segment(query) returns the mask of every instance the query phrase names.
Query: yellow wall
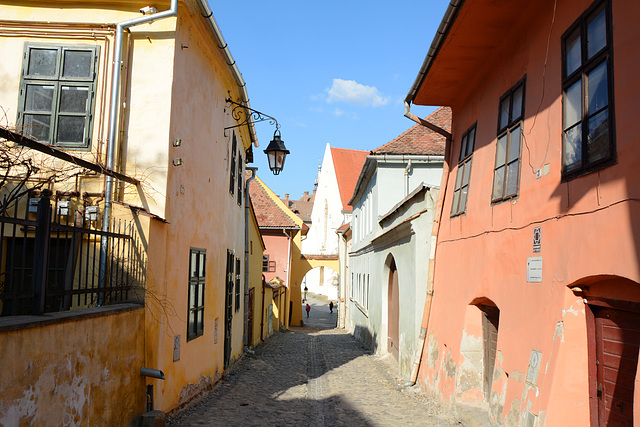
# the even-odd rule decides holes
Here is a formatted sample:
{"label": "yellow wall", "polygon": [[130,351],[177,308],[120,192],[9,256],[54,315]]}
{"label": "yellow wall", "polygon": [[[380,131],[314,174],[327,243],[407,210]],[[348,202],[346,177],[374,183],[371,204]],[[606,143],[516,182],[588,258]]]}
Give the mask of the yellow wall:
{"label": "yellow wall", "polygon": [[[3,369],[0,378],[0,425],[129,425],[134,418],[145,410],[145,392],[144,379],[140,375],[140,369],[143,365],[143,347],[144,309],[128,304],[128,311],[109,315],[103,315],[7,332],[0,332],[0,365]],[[98,314],[98,308],[73,312]],[[0,321],[0,331],[6,326],[6,321]],[[58,315],[48,315],[49,319]]]}
{"label": "yellow wall", "polygon": [[264,314],[262,311],[262,258],[264,250],[264,245],[259,230],[253,209],[250,209],[250,218],[248,222],[249,228],[250,251],[249,256],[249,288],[253,290],[254,294],[253,307],[253,326],[252,341],[247,344],[253,348],[261,342],[261,322],[264,322]]}

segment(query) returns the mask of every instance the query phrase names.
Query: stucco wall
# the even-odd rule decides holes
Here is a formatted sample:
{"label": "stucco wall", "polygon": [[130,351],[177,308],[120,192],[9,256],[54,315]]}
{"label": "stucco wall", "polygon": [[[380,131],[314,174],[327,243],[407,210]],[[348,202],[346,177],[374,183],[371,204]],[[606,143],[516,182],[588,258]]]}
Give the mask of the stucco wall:
{"label": "stucco wall", "polygon": [[25,317],[37,323],[7,331],[7,317],[0,321],[0,339],[2,346],[0,353],[0,364],[3,368],[0,378],[0,425],[8,426],[17,425],[91,425],[102,426],[129,425],[145,408],[145,384],[139,369],[144,366],[144,309],[140,306],[122,305],[121,313],[115,310],[116,306],[81,310],[71,313],[58,313],[45,316],[48,320],[59,319],[50,324],[38,324],[42,317]]}

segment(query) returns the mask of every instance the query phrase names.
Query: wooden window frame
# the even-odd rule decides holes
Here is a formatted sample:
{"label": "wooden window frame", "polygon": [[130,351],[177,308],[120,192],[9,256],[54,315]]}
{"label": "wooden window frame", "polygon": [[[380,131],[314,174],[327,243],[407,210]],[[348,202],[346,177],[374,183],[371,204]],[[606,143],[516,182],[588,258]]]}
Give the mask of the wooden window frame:
{"label": "wooden window frame", "polygon": [[[189,267],[188,309],[187,320],[187,341],[189,341],[203,335],[204,325],[204,306],[206,273],[206,249],[190,248]],[[193,264],[194,260],[194,255],[196,264],[195,268],[196,276],[193,275],[194,268]]]}
{"label": "wooden window frame", "polygon": [[[17,125],[26,136],[31,134],[25,123],[25,115],[50,115],[49,134],[48,139],[38,141],[47,144],[80,151],[90,150],[94,119],[93,112],[95,108],[97,74],[100,52],[100,45],[34,43],[26,42],[24,46],[18,105]],[[65,53],[69,51],[78,51],[91,52],[92,58],[88,77],[64,77],[63,72]],[[32,51],[42,49],[57,50],[55,74],[49,76],[30,74],[28,70]],[[53,90],[52,108],[49,112],[41,110],[26,110],[27,94],[28,86],[37,84],[52,86]],[[68,86],[76,88],[86,88],[87,92],[86,110],[84,114],[77,112],[60,112],[60,106],[63,86]],[[84,117],[84,133],[82,142],[58,142],[59,121],[60,117]],[[33,139],[37,139],[34,135]]]}
{"label": "wooden window frame", "polygon": [[[584,12],[580,16],[561,37],[562,67],[562,154],[561,161],[562,183],[615,164],[617,160],[616,139],[615,133],[613,49],[612,19],[611,2],[607,0],[597,0]],[[592,161],[588,161],[588,153],[589,119],[597,116],[607,109],[608,119],[608,154],[602,158]],[[607,106],[599,109],[594,113],[588,112],[588,80],[587,75],[606,62],[607,84]],[[605,29],[606,45],[588,59],[587,31],[588,22],[602,6],[605,14]],[[567,153],[566,132],[580,125],[580,160],[578,165],[569,170],[565,164],[565,157]],[[567,91],[579,81],[581,85],[581,111],[577,122],[568,126],[565,123],[566,117]],[[567,41],[576,31],[580,34],[580,65],[567,76]]]}
{"label": "wooden window frame", "polygon": [[[230,159],[231,164],[230,165],[230,177],[229,192],[233,198],[235,192],[236,180],[236,169],[237,147],[237,142],[236,133],[232,131],[232,143]],[[237,178],[240,179],[240,177]]]}
{"label": "wooden window frame", "polygon": [[235,261],[235,312],[239,312],[241,304],[240,303],[241,289],[240,291],[241,285],[241,262],[240,258],[236,258]]}
{"label": "wooden window frame", "polygon": [[[468,200],[468,193],[473,155],[477,133],[477,122],[470,127],[465,132],[462,136],[461,141],[461,147],[459,157],[458,166],[452,199],[451,217],[459,216],[466,213],[466,209]],[[463,207],[461,201],[460,194],[463,194],[463,190],[466,190]],[[465,174],[467,177],[467,182],[464,184]]]}
{"label": "wooden window frame", "polygon": [[[521,171],[522,165],[522,148],[523,130],[526,90],[526,76],[520,80],[501,97],[499,102],[496,147],[494,167],[494,174],[491,198],[492,203],[497,204],[518,197],[519,193]],[[511,177],[508,173],[510,164],[511,165],[517,162],[517,167],[515,192],[511,193],[507,193],[508,187]],[[518,149],[518,154],[516,158],[509,160],[509,155],[512,149],[514,132],[519,128]],[[514,105],[514,95],[520,90],[522,90],[521,104],[520,113],[517,117],[513,117]],[[500,168],[504,168],[502,179],[502,191],[500,195],[495,195],[497,174]],[[508,107],[506,124],[501,123],[501,116],[503,103],[508,100]],[[499,142],[502,138],[506,138],[504,149],[504,158],[499,159]]]}

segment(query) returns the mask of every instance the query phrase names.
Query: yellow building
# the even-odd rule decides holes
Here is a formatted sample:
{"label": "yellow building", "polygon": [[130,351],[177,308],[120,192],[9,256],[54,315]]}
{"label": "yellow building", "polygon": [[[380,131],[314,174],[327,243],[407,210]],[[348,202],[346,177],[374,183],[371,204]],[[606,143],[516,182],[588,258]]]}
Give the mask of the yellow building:
{"label": "yellow building", "polygon": [[[93,223],[101,226],[104,239],[112,220],[130,220],[140,239],[139,255],[142,259],[144,296],[127,304],[72,305],[44,321],[42,317],[16,316],[0,317],[0,339],[4,344],[0,360],[6,374],[0,378],[0,424],[62,424],[71,419],[86,425],[124,425],[151,407],[169,413],[215,383],[242,353],[245,323],[245,218],[244,165],[258,144],[250,117],[243,116],[248,100],[244,82],[205,0],[156,1],[151,8],[146,2],[85,1],[80,3],[55,0],[45,2],[0,1],[0,82],[1,128],[16,130],[41,148],[52,147],[97,166],[98,173],[84,169],[72,179],[54,186],[56,209],[61,201],[89,218],[89,206],[97,209]],[[142,367],[163,371],[165,380],[139,375]]]}

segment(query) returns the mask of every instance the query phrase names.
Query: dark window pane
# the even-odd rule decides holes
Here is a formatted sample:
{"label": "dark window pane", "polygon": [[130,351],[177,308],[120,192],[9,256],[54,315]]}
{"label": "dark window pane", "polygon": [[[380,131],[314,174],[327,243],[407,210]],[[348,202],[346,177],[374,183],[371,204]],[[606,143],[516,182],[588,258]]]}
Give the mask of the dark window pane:
{"label": "dark window pane", "polygon": [[511,162],[514,160],[519,158],[520,150],[520,144],[521,130],[520,126],[518,126],[512,130],[510,134],[511,136],[508,157],[507,162]]}
{"label": "dark window pane", "polygon": [[29,59],[27,73],[30,76],[57,76],[56,68],[57,66],[57,59],[58,49],[41,49],[31,48],[29,51]]}
{"label": "dark window pane", "polygon": [[593,114],[608,105],[607,71],[606,61],[599,65],[587,75],[588,83],[587,81],[588,93],[588,113]]}
{"label": "dark window pane", "polygon": [[189,312],[189,317],[188,321],[189,327],[189,331],[193,333],[193,329],[195,321],[195,312],[191,310]]}
{"label": "dark window pane", "polygon": [[454,193],[452,205],[452,215],[454,215],[458,213],[458,206],[460,191],[458,190],[454,192]]}
{"label": "dark window pane", "polygon": [[609,153],[609,133],[608,108],[590,119],[589,122],[589,134],[587,139],[588,151],[587,161],[591,163],[608,157]]}
{"label": "dark window pane", "polygon": [[61,89],[59,111],[62,113],[86,113],[87,109],[87,103],[89,95],[89,87],[80,87],[62,86]]}
{"label": "dark window pane", "polygon": [[494,176],[493,191],[492,199],[494,200],[502,198],[503,193],[504,177],[505,168],[506,167],[502,166],[496,169]]}
{"label": "dark window pane", "polygon": [[199,271],[199,275],[200,277],[204,277],[205,275],[205,255],[204,253],[200,253]]}
{"label": "dark window pane", "polygon": [[58,143],[84,143],[85,117],[69,116],[59,116],[58,121],[57,137],[56,139]]}
{"label": "dark window pane", "polygon": [[23,122],[23,133],[41,142],[48,142],[49,140],[51,117],[50,115],[41,115],[25,114]]}
{"label": "dark window pane", "polygon": [[191,251],[190,270],[190,277],[197,277],[197,264],[198,254],[199,253]]}
{"label": "dark window pane", "polygon": [[461,150],[459,159],[462,160],[466,155],[468,139],[468,135],[464,135],[462,139]]}
{"label": "dark window pane", "polygon": [[564,144],[563,165],[566,171],[571,171],[581,166],[582,150],[581,126],[578,125],[564,132]]}
{"label": "dark window pane", "polygon": [[464,173],[464,164],[460,164],[462,165],[459,165],[457,174],[456,179],[455,191],[456,190],[457,190],[461,187],[462,177]]}
{"label": "dark window pane", "polygon": [[506,196],[511,196],[516,195],[517,191],[518,175],[518,171],[519,161],[514,162],[509,164],[507,171],[507,181]]}
{"label": "dark window pane", "polygon": [[472,162],[468,161],[465,163],[464,170],[464,175],[462,183],[463,186],[467,186],[469,182],[470,175],[471,163]]}
{"label": "dark window pane", "polygon": [[601,7],[600,10],[593,15],[587,25],[587,48],[588,58],[590,58],[606,46],[606,23],[604,7]]}
{"label": "dark window pane", "polygon": [[460,201],[459,212],[464,212],[466,209],[467,196],[468,192],[468,187],[465,187],[461,189],[460,194]]}
{"label": "dark window pane", "polygon": [[566,72],[568,76],[577,69],[581,64],[581,53],[580,32],[580,28],[578,28],[565,40],[566,58]]}
{"label": "dark window pane", "polygon": [[500,166],[505,164],[506,154],[506,150],[507,136],[506,134],[504,135],[498,139],[497,143],[496,152],[496,167]]}
{"label": "dark window pane", "polygon": [[203,320],[204,310],[200,309],[197,313],[197,332],[200,336],[202,334],[203,330]]}
{"label": "dark window pane", "polygon": [[565,118],[564,127],[570,127],[582,119],[582,87],[581,82],[579,79],[575,84],[568,88],[564,100],[564,113]]}
{"label": "dark window pane", "polygon": [[509,120],[509,105],[510,99],[508,96],[507,98],[503,100],[500,104],[499,121],[499,129],[502,129],[508,124]]}
{"label": "dark window pane", "polygon": [[475,126],[469,133],[469,142],[467,148],[467,155],[469,155],[473,152],[475,140],[475,135],[476,131]]}
{"label": "dark window pane", "polygon": [[25,104],[24,111],[35,112],[52,112],[53,108],[54,86],[46,85],[34,85],[30,84],[26,86]]}
{"label": "dark window pane", "polygon": [[523,108],[522,109],[523,99],[523,93],[524,87],[520,85],[513,94],[513,101],[512,108],[511,121],[517,120],[521,117]]}
{"label": "dark window pane", "polygon": [[93,51],[69,50],[65,50],[64,52],[62,77],[69,78],[79,77],[82,78],[91,78],[91,65],[93,58]]}

